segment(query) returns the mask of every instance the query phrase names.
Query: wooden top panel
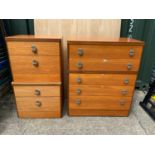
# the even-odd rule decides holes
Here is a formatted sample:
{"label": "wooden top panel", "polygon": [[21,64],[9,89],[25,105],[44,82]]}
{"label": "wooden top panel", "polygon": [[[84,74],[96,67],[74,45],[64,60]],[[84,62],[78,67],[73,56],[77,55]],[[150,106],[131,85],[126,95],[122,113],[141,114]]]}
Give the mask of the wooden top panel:
{"label": "wooden top panel", "polygon": [[24,86],[22,85],[27,86],[31,86],[29,85],[34,86],[61,86],[62,83],[60,82],[46,82],[48,83],[43,82],[39,83],[35,82],[36,83],[32,82],[34,83],[25,83],[21,82],[23,83],[17,82],[12,82],[13,87],[14,85],[21,86],[19,85]]}
{"label": "wooden top panel", "polygon": [[72,38],[68,38],[68,44],[93,44],[91,43],[96,44],[100,44],[115,45],[142,45],[143,47],[144,43],[144,42],[139,40],[126,38],[112,38],[96,37],[70,37]]}
{"label": "wooden top panel", "polygon": [[15,35],[13,36],[9,36],[5,38],[7,42],[8,41],[61,41],[62,37],[63,36],[57,35],[58,36],[54,35],[56,36],[50,35]]}

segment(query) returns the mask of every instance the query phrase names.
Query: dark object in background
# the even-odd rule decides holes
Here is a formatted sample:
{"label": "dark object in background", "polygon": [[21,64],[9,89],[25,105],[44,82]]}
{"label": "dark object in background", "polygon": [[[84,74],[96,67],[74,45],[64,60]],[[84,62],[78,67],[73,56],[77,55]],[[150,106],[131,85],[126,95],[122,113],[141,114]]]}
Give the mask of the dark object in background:
{"label": "dark object in background", "polygon": [[7,51],[4,36],[5,38],[6,34],[4,26],[2,20],[0,20],[0,97],[1,97],[11,89],[11,74],[9,64],[7,53]]}
{"label": "dark object in background", "polygon": [[155,64],[152,70],[152,73],[150,81],[150,87],[147,93],[147,94],[144,99],[143,102],[140,102],[141,107],[150,115],[153,120],[155,120]]}

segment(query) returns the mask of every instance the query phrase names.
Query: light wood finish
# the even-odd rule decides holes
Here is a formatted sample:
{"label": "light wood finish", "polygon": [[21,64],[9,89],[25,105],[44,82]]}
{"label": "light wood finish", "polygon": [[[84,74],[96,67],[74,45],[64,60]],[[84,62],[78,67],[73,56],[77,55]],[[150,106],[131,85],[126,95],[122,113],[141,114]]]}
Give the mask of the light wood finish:
{"label": "light wood finish", "polygon": [[[38,86],[40,85],[32,86],[29,85],[25,86],[21,85],[21,86],[14,85],[13,89],[14,87],[15,96],[18,97],[25,97],[44,96],[48,97],[51,96],[60,96],[60,86]],[[35,95],[35,91],[40,91],[40,95]]]}
{"label": "light wood finish", "polygon": [[[140,60],[136,59],[138,60],[132,59],[133,60],[127,59],[105,59],[101,57],[99,58],[95,58],[97,59],[93,58],[87,59],[83,58],[83,59],[70,58],[70,63],[69,61],[70,65],[70,71],[113,71],[117,72],[126,71],[126,72],[128,71],[132,71],[137,72],[139,68],[140,62]],[[77,66],[79,62],[82,63],[83,67],[79,69]],[[132,66],[132,68],[130,69],[128,69],[128,64],[131,64]]]}
{"label": "light wood finish", "polygon": [[4,39],[8,42],[18,42],[16,41],[20,42],[24,42],[22,41],[27,42],[61,42],[62,36],[63,35],[48,35],[42,34],[44,35],[20,35],[8,36]]}
{"label": "light wood finish", "polygon": [[[108,95],[110,96],[100,96],[102,97],[94,96],[70,96],[69,100],[70,104],[69,105],[69,109],[81,109],[81,110],[85,109],[94,110],[92,109],[97,110],[129,110],[130,108],[131,101],[131,97],[118,97],[112,96]],[[76,100],[80,100],[81,103],[78,104],[77,105]]]}
{"label": "light wood finish", "polygon": [[[94,58],[95,59],[101,58],[108,59],[122,59],[120,58],[127,59],[139,59],[141,56],[142,51],[142,47],[140,46],[124,46],[118,45],[120,46],[100,45],[71,45],[69,46],[70,54],[70,58],[74,58],[79,59],[79,58],[84,59]],[[78,53],[78,49],[82,49],[83,51],[83,56],[79,57]],[[129,55],[131,49],[134,50],[134,55],[132,56]]]}
{"label": "light wood finish", "polygon": [[58,111],[43,111],[39,112],[35,111],[18,111],[18,116],[21,118],[25,118],[23,119],[28,118],[37,118],[35,119],[42,118],[61,118],[61,113]]}
{"label": "light wood finish", "polygon": [[94,35],[96,36],[77,36],[69,37],[68,40],[68,44],[71,45],[76,45],[78,44],[79,46],[84,45],[109,45],[114,46],[112,45],[119,46],[143,46],[144,44],[144,42],[142,41],[131,38],[127,38],[111,37],[109,36],[107,37],[103,35],[104,36],[98,36]]}
{"label": "light wood finish", "polygon": [[44,81],[51,83],[51,82],[56,83],[60,83],[58,82],[62,79],[60,79],[60,75],[58,74],[15,74],[13,75],[14,81],[17,81],[21,83],[25,83],[26,82],[31,83],[33,81],[36,83],[38,83],[42,81],[43,81],[44,84],[46,82]]}
{"label": "light wood finish", "polygon": [[[59,42],[21,42],[15,41],[17,42],[8,42],[8,46],[9,54],[12,55],[20,55],[24,56],[28,55],[33,56],[44,55],[48,56],[46,55],[60,55],[60,49],[59,51],[60,47]],[[35,46],[37,50],[36,53],[33,53],[32,50],[32,46]]]}
{"label": "light wood finish", "polygon": [[[69,74],[69,84],[72,85],[96,85],[113,86],[133,86],[135,84],[136,76],[135,74],[116,74],[115,76],[112,74],[76,74],[73,73]],[[78,81],[79,78],[81,81],[80,83],[76,82]],[[126,82],[127,80],[127,84]]]}
{"label": "light wood finish", "polygon": [[61,40],[61,36],[48,36],[26,35],[18,35],[14,36],[6,37],[6,39],[9,56],[13,78],[12,84],[14,89],[15,97],[16,95],[16,100],[18,115],[21,118],[60,118],[62,109],[61,110],[62,102],[62,72],[61,67],[62,63]]}
{"label": "light wood finish", "polygon": [[[112,86],[96,85],[70,85],[69,90],[70,97],[71,96],[76,96],[74,95],[79,96],[112,96],[112,97],[116,96],[120,97],[125,96],[131,97],[133,94],[133,90],[134,90],[133,86]],[[78,94],[77,91],[79,90],[82,92]]]}
{"label": "light wood finish", "polygon": [[[48,111],[56,111],[60,112],[60,97],[36,97],[38,98],[34,97],[16,97],[17,107],[18,110],[21,111],[33,111],[37,112]],[[41,105],[39,107],[37,104],[38,101]]]}
{"label": "light wood finish", "polygon": [[[118,38],[120,37],[120,33],[121,21],[120,19],[34,19],[34,26],[35,34],[38,35],[50,35],[52,36],[59,35],[63,37],[63,45],[62,43],[63,49],[63,54],[62,54],[64,58],[64,70],[67,70],[67,45],[67,41],[70,37],[75,36],[79,37],[80,36],[95,37],[93,36],[102,37]],[[64,72],[64,77],[63,75],[65,85],[64,90],[65,96],[67,95],[66,92],[67,92],[66,87],[67,89],[67,72]]]}
{"label": "light wood finish", "polygon": [[127,116],[129,115],[129,111],[127,110],[93,110],[95,109],[91,110],[87,109],[86,110],[76,109],[70,109],[69,111],[69,115],[72,116],[107,116],[105,117],[110,116],[122,117]]}
{"label": "light wood finish", "polygon": [[61,86],[62,84],[62,82],[40,82],[36,83],[30,82],[21,82],[23,83],[19,82],[12,82],[12,85],[15,86]]}
{"label": "light wood finish", "polygon": [[[11,56],[10,58],[12,69],[13,74],[56,74],[60,75],[60,62],[59,57],[55,56],[24,56]],[[32,63],[33,61],[37,61],[38,62],[38,66],[34,66]],[[49,65],[50,64],[52,65]]]}
{"label": "light wood finish", "polygon": [[70,116],[128,116],[130,110],[133,93],[136,79],[139,68],[142,51],[144,43],[135,39],[119,38],[106,39],[102,37],[80,37],[76,36],[68,39],[68,53],[69,51],[68,60],[68,67],[69,71],[68,80],[68,112]]}
{"label": "light wood finish", "polygon": [[[58,82],[61,80],[60,67],[60,60],[58,56],[10,56],[10,60],[12,71],[14,81],[21,82],[30,82],[32,81],[37,82],[41,81],[39,82]],[[35,66],[32,64],[34,60],[38,62],[38,66]],[[49,65],[50,64],[52,65]]]}

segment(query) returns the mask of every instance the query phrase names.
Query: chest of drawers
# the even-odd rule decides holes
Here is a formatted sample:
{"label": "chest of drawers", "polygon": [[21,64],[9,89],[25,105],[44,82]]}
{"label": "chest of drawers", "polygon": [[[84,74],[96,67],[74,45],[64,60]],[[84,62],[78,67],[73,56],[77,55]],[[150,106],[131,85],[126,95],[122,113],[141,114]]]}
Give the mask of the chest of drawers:
{"label": "chest of drawers", "polygon": [[13,82],[12,82],[16,99],[16,103],[17,107],[18,115],[21,118],[48,118],[61,117],[61,110],[62,104],[61,106],[62,92],[62,80],[61,59],[62,61],[61,52],[61,37],[57,37],[22,35],[16,36],[6,37],[7,46],[8,50],[10,63],[13,77]]}
{"label": "chest of drawers", "polygon": [[117,39],[106,40],[102,38],[72,38],[68,40],[68,78],[68,112],[70,116],[128,116],[130,109],[136,80],[141,58],[143,46],[144,43],[140,41],[132,39],[121,38]]}

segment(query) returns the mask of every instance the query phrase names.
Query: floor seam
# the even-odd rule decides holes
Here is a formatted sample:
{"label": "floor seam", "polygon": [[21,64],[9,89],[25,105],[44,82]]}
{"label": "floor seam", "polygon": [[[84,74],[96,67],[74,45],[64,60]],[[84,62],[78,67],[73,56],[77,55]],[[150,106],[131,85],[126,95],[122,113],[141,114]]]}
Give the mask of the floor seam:
{"label": "floor seam", "polygon": [[140,126],[144,131],[147,136],[147,131],[146,130],[143,126],[141,122],[138,118],[136,114],[133,112],[133,114],[136,118],[138,122],[138,123]]}

